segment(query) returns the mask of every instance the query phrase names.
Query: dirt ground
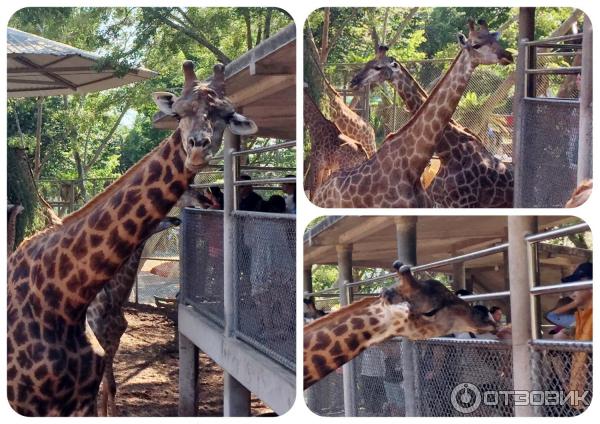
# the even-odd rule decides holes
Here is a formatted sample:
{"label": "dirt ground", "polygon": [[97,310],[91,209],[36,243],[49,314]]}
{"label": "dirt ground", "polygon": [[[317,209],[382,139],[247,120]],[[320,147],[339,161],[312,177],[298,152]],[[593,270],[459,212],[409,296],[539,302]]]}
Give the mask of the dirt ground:
{"label": "dirt ground", "polygon": [[[175,326],[172,320],[168,318],[164,312],[152,306],[146,305],[130,305],[124,309],[129,326],[122,338],[119,350],[116,356],[114,365],[117,388],[116,404],[119,416],[177,416],[178,394],[178,352],[174,340]],[[222,391],[223,385],[222,370],[204,354],[200,353],[199,402],[198,416],[222,416]],[[252,415],[269,414],[273,411],[253,396],[252,401]]]}

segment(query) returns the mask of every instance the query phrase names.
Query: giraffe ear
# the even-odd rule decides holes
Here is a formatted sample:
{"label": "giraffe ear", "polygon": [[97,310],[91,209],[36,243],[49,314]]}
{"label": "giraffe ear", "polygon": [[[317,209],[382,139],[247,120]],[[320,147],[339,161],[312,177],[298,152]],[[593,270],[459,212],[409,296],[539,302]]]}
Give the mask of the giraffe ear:
{"label": "giraffe ear", "polygon": [[228,123],[230,131],[237,135],[248,135],[255,134],[258,129],[257,125],[253,121],[238,113],[234,113],[229,119]]}
{"label": "giraffe ear", "polygon": [[460,46],[464,48],[465,47],[467,46],[467,39],[464,34],[460,33],[458,33],[457,36],[458,42]]}
{"label": "giraffe ear", "polygon": [[496,41],[498,41],[500,37],[500,33],[498,32],[493,32],[489,33],[489,36]]}
{"label": "giraffe ear", "polygon": [[176,115],[172,108],[173,104],[177,99],[177,96],[171,93],[167,92],[153,92],[152,95],[154,101],[157,105],[160,111],[168,115]]}

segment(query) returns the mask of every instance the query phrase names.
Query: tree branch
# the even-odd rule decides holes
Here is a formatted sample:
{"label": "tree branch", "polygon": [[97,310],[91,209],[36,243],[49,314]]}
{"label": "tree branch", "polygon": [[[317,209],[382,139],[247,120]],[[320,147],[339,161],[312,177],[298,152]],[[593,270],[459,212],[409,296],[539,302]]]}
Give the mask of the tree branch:
{"label": "tree branch", "polygon": [[328,8],[324,8],[323,24],[322,31],[321,48],[319,56],[319,60],[322,65],[325,65],[329,49],[329,36],[330,14],[330,8],[326,7]]}
{"label": "tree branch", "polygon": [[121,122],[124,116],[128,110],[131,102],[129,100],[122,110],[119,116],[111,128],[98,147],[94,152],[90,161],[84,165],[83,169],[86,174],[89,172],[93,165],[97,162],[104,151],[110,145],[111,139]]}
{"label": "tree branch", "polygon": [[403,32],[410,22],[414,16],[415,16],[419,9],[418,7],[412,7],[399,26],[396,30],[394,36],[388,43],[389,46],[393,46],[397,44]]}

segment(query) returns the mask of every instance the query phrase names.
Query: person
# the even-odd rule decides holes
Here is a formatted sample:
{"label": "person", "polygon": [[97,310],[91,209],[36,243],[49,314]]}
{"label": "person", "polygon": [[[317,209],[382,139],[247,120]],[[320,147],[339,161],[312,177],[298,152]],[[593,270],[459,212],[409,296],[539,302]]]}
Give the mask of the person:
{"label": "person", "polygon": [[[261,211],[262,205],[264,201],[262,197],[256,193],[251,185],[245,185],[240,187],[240,201],[238,209],[245,211]],[[240,176],[240,180],[245,181],[250,181],[251,177],[245,173]]]}
{"label": "person", "polygon": [[[282,190],[285,194],[286,213],[296,214],[296,183],[284,183],[282,186]],[[286,175],[285,178],[295,178],[295,175]]]}
{"label": "person", "polygon": [[262,203],[260,211],[264,212],[275,213],[286,213],[286,202],[284,198],[279,195],[272,195],[267,201]]}
{"label": "person", "polygon": [[502,310],[499,306],[492,306],[489,311],[492,317],[497,324],[501,324],[503,315]]}
{"label": "person", "polygon": [[[575,290],[571,295],[572,301],[556,308],[552,312],[559,315],[568,313],[570,310],[575,309],[575,340],[582,341],[592,341],[593,337],[593,304],[592,289]],[[566,388],[568,392],[575,392],[582,395],[591,383],[587,373],[591,373],[589,361],[589,355],[585,352],[576,352],[572,354],[570,379]],[[579,264],[572,274],[561,279],[563,283],[593,280],[593,265],[590,261]],[[575,402],[576,396],[571,399],[571,405],[574,409],[579,410],[586,408],[585,403]]]}
{"label": "person", "polygon": [[209,209],[223,210],[224,201],[224,194],[218,186],[210,186],[205,192],[205,196],[209,199],[210,203]]}

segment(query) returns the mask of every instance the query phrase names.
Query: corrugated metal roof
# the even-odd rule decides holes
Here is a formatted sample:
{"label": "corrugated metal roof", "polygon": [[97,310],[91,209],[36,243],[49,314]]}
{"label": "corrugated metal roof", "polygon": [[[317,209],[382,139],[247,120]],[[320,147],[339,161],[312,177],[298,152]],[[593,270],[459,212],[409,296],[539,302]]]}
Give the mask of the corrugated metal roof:
{"label": "corrugated metal roof", "polygon": [[98,61],[102,59],[100,55],[9,27],[7,33],[7,41],[8,53],[7,57],[8,91],[8,97],[21,97],[44,96],[94,92],[116,87],[154,77],[158,73],[142,68],[133,68],[123,77],[117,77],[112,69],[98,69]]}

